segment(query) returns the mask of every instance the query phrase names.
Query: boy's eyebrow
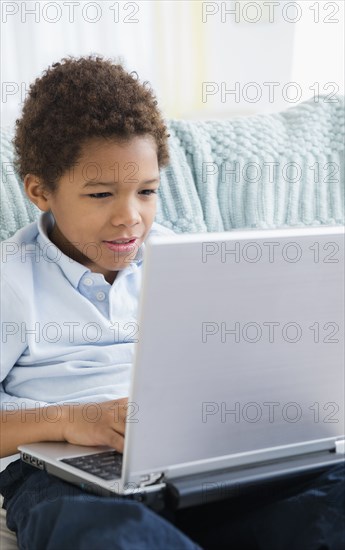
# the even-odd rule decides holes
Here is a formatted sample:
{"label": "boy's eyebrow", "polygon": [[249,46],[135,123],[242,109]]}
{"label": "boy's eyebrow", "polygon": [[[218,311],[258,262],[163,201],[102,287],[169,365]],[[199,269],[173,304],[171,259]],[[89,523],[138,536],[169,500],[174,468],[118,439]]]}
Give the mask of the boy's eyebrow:
{"label": "boy's eyebrow", "polygon": [[[117,184],[117,182],[101,182],[87,181],[83,186],[83,188],[87,187],[96,186],[101,186],[99,185],[106,186],[113,186]],[[141,182],[140,184],[146,185],[159,183],[160,180],[158,176],[157,178],[152,179]]]}

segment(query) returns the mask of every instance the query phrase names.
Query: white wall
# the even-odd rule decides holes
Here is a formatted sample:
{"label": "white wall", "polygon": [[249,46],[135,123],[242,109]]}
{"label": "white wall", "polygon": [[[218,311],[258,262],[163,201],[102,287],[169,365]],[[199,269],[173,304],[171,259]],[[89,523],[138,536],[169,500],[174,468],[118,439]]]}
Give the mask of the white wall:
{"label": "white wall", "polygon": [[[312,0],[303,0],[303,8],[306,14],[296,25],[292,66],[292,79],[300,83],[302,88],[313,97],[319,88],[320,93],[328,95],[335,92],[344,95],[345,62],[344,57],[344,32],[345,24],[344,20],[345,4],[344,0],[336,2],[325,1],[319,2]],[[333,99],[329,95],[328,100]]]}
{"label": "white wall", "polygon": [[[79,55],[97,53],[123,61],[128,70],[136,70],[141,80],[149,80],[156,93],[165,116],[173,118],[224,118],[239,114],[264,113],[282,110],[311,97],[314,92],[308,88],[318,81],[320,93],[330,93],[333,88],[344,94],[343,70],[344,64],[342,43],[343,39],[344,1],[317,1],[261,0],[251,1],[203,2],[198,0],[114,1],[16,1],[1,2],[2,47],[1,58],[2,97],[1,102],[3,124],[12,124],[19,113],[28,85],[49,65],[67,55]],[[336,86],[325,88],[332,81]]]}

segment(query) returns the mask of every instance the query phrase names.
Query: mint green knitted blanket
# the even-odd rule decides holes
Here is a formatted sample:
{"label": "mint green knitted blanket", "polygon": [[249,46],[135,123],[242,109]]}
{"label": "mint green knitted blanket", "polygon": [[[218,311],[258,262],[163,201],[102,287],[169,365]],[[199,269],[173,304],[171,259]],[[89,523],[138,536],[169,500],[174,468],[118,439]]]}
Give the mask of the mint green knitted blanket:
{"label": "mint green knitted blanket", "polygon": [[[161,185],[159,193],[156,221],[179,233],[184,232],[228,231],[234,228],[269,228],[291,226],[333,225],[344,224],[344,97],[337,96],[336,102],[328,103],[326,97],[320,97],[317,102],[312,99],[277,114],[238,117],[222,121],[190,121],[172,120],[168,121],[171,161],[169,166],[161,171]],[[8,128],[1,131],[1,239],[8,238],[18,229],[36,219],[40,212],[26,199],[22,185],[13,170],[13,149],[11,143],[12,133]]]}

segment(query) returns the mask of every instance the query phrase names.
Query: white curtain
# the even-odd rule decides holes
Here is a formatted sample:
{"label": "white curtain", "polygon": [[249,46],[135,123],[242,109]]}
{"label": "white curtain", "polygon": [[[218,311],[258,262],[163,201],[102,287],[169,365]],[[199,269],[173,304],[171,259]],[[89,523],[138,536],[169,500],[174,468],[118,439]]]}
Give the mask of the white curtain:
{"label": "white curtain", "polygon": [[[18,115],[28,85],[50,65],[68,55],[76,56],[96,53],[122,61],[128,70],[136,70],[141,81],[148,80],[157,94],[163,114],[170,118],[224,118],[239,114],[265,113],[284,109],[294,105],[283,94],[284,87],[291,81],[299,81],[304,93],[296,101],[303,101],[312,96],[310,81],[338,81],[340,93],[344,90],[341,80],[343,65],[340,49],[343,36],[343,22],[344,2],[309,1],[292,2],[280,0],[272,19],[272,5],[278,3],[269,0],[213,2],[187,0],[87,1],[16,1],[1,1],[1,31],[2,124],[11,124]],[[340,23],[323,24],[325,17],[330,14],[333,5],[339,8],[336,16]],[[314,12],[309,6],[319,4],[321,23],[313,22]],[[292,22],[295,14],[293,5],[299,4],[303,16],[297,23]],[[269,90],[275,92],[273,102]]]}

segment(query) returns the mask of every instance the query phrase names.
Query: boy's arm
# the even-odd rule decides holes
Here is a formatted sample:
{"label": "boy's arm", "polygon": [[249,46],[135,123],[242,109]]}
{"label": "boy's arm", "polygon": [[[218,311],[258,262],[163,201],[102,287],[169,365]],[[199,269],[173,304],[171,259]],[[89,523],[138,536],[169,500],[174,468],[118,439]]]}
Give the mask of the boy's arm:
{"label": "boy's arm", "polygon": [[115,448],[118,452],[123,452],[127,398],[97,404],[91,403],[96,416],[90,419],[91,408],[88,415],[88,403],[78,404],[51,405],[43,402],[35,404],[30,400],[12,396],[5,392],[2,383],[26,348],[27,344],[21,333],[22,324],[30,317],[25,297],[20,295],[20,288],[15,291],[6,279],[2,271],[0,292],[1,296],[1,319],[2,337],[1,348],[0,403],[1,422],[0,429],[0,458],[17,453],[17,445],[46,441],[64,441],[81,445],[105,445]]}
{"label": "boy's arm", "polygon": [[[57,411],[57,406],[50,406],[48,407],[22,410],[8,409],[1,409],[0,444],[0,458],[17,453],[17,445],[43,441],[64,441],[63,433],[64,415],[61,410],[60,418],[58,418]],[[56,418],[55,422],[49,421],[48,418]]]}
{"label": "boy's arm", "polygon": [[118,451],[123,453],[125,427],[127,408],[127,397],[116,400],[103,402],[98,404],[92,403],[92,407],[97,410],[95,415],[91,420],[86,411],[90,404],[76,404],[52,405],[31,409],[17,410],[1,409],[0,444],[0,458],[17,453],[17,445],[46,441],[66,441],[72,444],[93,446],[98,445],[106,445],[112,447]]}

